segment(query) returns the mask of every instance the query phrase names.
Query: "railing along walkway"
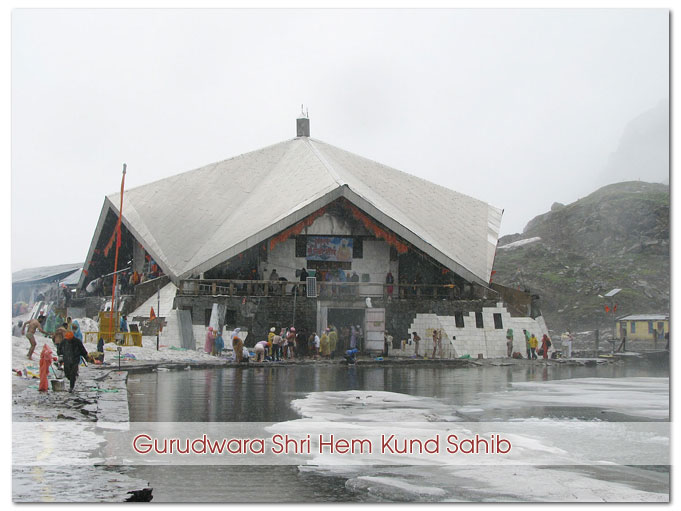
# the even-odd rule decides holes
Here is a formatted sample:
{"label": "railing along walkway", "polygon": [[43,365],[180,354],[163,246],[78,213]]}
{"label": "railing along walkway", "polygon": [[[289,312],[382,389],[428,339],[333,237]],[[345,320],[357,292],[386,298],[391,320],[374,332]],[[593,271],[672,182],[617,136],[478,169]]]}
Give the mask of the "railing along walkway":
{"label": "railing along walkway", "polygon": [[[484,298],[483,294],[486,289],[477,287],[473,291],[465,293],[459,288],[451,284],[390,284],[371,282],[338,282],[316,281],[317,295],[321,298],[335,298],[342,299],[356,297],[388,297],[405,299],[410,298],[424,298],[447,299],[455,300]],[[306,296],[306,282],[256,280],[218,279],[188,279],[180,281],[178,295],[195,296],[205,295],[210,296],[248,296],[259,297],[296,295],[300,297]],[[498,295],[495,291],[487,289],[487,296]]]}

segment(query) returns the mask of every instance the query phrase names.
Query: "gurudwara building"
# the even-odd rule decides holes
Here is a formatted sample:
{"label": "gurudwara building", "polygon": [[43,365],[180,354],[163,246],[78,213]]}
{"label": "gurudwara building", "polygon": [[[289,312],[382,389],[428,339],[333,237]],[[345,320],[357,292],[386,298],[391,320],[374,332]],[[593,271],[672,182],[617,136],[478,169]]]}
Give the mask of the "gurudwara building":
{"label": "gurudwara building", "polygon": [[[172,310],[165,313],[169,325],[175,322],[182,343],[191,347],[217,307],[221,327],[248,330],[247,346],[265,338],[270,327],[292,326],[318,332],[328,326],[361,325],[367,351],[383,351],[385,332],[393,338],[393,348],[407,354],[411,348],[401,343],[415,330],[425,341],[435,327],[447,333],[445,348],[449,356],[481,353],[485,356],[504,356],[506,329],[530,327],[538,334],[546,330],[531,295],[489,284],[503,211],[481,201],[311,138],[309,118],[298,119],[296,138],[125,191],[122,204],[122,240],[119,260],[132,262],[129,270],[158,277],[138,285],[149,292],[136,294],[138,305],[161,285],[173,288]],[[106,196],[79,284],[81,288],[113,270],[112,234],[120,213],[120,193]]]}

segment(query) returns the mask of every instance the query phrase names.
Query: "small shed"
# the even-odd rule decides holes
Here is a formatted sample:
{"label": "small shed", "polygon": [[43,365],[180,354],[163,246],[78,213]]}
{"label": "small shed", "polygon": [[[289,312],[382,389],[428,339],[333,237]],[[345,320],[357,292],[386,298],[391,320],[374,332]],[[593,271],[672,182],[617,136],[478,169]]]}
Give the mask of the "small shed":
{"label": "small shed", "polygon": [[625,337],[629,340],[640,340],[655,341],[655,334],[658,341],[662,340],[669,331],[669,314],[635,314],[618,318],[617,323],[617,333],[619,338]]}

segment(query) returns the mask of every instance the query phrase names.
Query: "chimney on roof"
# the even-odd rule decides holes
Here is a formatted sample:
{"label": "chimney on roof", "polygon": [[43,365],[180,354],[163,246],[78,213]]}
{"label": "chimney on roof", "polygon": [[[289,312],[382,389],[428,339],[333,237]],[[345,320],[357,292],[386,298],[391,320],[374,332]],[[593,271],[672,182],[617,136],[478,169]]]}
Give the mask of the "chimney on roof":
{"label": "chimney on roof", "polygon": [[310,137],[310,126],[309,119],[305,117],[297,119],[297,137]]}
{"label": "chimney on roof", "polygon": [[309,137],[310,135],[309,116],[307,110],[303,110],[303,105],[301,105],[301,113],[300,118],[297,119],[297,137]]}

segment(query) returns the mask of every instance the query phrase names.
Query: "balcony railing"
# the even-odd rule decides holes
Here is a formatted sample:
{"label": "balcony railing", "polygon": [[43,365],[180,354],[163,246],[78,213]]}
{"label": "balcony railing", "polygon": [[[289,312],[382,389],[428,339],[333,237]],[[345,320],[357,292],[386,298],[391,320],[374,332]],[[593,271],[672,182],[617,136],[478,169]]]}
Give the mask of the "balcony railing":
{"label": "balcony railing", "polygon": [[[316,281],[317,297],[327,299],[350,299],[358,297],[377,297],[401,299],[420,298],[460,300],[467,299],[494,298],[498,295],[495,291],[476,286],[465,291],[455,285],[427,284],[414,284],[398,283],[390,284],[370,282],[330,282]],[[180,281],[178,294],[186,296],[245,296],[250,297],[291,296],[306,297],[306,282],[288,281],[218,279],[188,279]]]}

